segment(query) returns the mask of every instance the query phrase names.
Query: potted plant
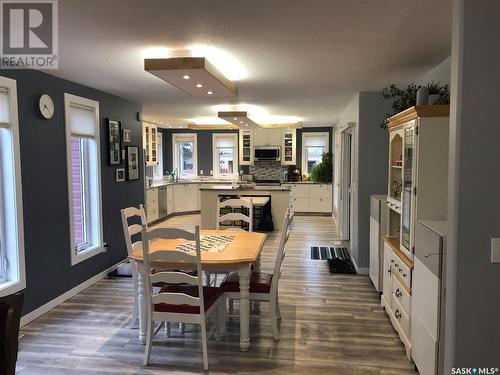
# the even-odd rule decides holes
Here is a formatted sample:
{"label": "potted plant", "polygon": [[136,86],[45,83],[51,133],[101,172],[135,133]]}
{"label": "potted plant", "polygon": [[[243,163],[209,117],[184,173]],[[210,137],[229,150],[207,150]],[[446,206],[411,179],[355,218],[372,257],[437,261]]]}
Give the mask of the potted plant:
{"label": "potted plant", "polygon": [[333,172],[332,153],[328,152],[322,154],[322,161],[313,168],[310,173],[309,177],[311,181],[316,182],[332,182]]}

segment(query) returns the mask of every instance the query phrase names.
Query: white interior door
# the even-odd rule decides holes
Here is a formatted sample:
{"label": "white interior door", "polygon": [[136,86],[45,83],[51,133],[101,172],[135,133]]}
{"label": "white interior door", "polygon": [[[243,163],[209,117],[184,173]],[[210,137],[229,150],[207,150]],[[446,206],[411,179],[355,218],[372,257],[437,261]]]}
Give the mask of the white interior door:
{"label": "white interior door", "polygon": [[354,129],[352,126],[341,132],[341,181],[340,204],[340,227],[339,229],[342,240],[351,240],[352,222],[352,214],[353,202],[352,189],[353,183],[354,151]]}

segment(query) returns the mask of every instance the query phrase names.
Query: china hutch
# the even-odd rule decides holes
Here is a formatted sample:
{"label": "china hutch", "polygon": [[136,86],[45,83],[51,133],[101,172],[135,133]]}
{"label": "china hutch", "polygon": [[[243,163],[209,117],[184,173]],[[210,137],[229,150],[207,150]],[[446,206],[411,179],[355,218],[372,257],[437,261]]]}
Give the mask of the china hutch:
{"label": "china hutch", "polygon": [[[417,210],[426,211],[441,209],[446,203],[446,197],[448,166],[448,149],[449,105],[433,105],[429,106],[414,106],[389,118],[388,126],[389,136],[388,195],[387,234],[384,240],[384,273],[381,303],[387,312],[405,347],[408,358],[411,359],[412,345],[411,331],[412,313],[412,277],[414,272],[415,234],[415,225],[417,217]],[[419,177],[436,181],[425,185],[425,192],[419,189]]]}

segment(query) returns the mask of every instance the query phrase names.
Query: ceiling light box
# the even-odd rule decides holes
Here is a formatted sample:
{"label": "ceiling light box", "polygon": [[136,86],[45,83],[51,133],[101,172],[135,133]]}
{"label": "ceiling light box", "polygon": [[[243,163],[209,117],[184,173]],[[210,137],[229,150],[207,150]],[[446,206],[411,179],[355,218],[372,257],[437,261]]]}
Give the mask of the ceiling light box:
{"label": "ceiling light box", "polygon": [[248,128],[260,128],[260,125],[251,120],[248,116],[247,111],[229,111],[225,112],[218,112],[218,117],[223,119],[226,121],[243,129]]}
{"label": "ceiling light box", "polygon": [[154,75],[168,83],[193,96],[198,97],[232,97],[238,95],[238,90],[235,84],[223,75],[208,61],[203,57],[179,57],[181,58],[144,59],[144,69],[148,72]]}

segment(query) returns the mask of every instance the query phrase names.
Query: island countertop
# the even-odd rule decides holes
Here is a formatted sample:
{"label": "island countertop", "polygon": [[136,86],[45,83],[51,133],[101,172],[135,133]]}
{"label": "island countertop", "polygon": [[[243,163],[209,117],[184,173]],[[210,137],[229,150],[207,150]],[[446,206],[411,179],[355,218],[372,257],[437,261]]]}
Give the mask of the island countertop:
{"label": "island countertop", "polygon": [[289,191],[292,189],[287,186],[263,185],[259,185],[254,187],[248,188],[242,188],[232,187],[232,185],[210,185],[206,186],[200,186],[200,191],[206,190],[213,191],[228,191],[241,192],[264,191]]}

